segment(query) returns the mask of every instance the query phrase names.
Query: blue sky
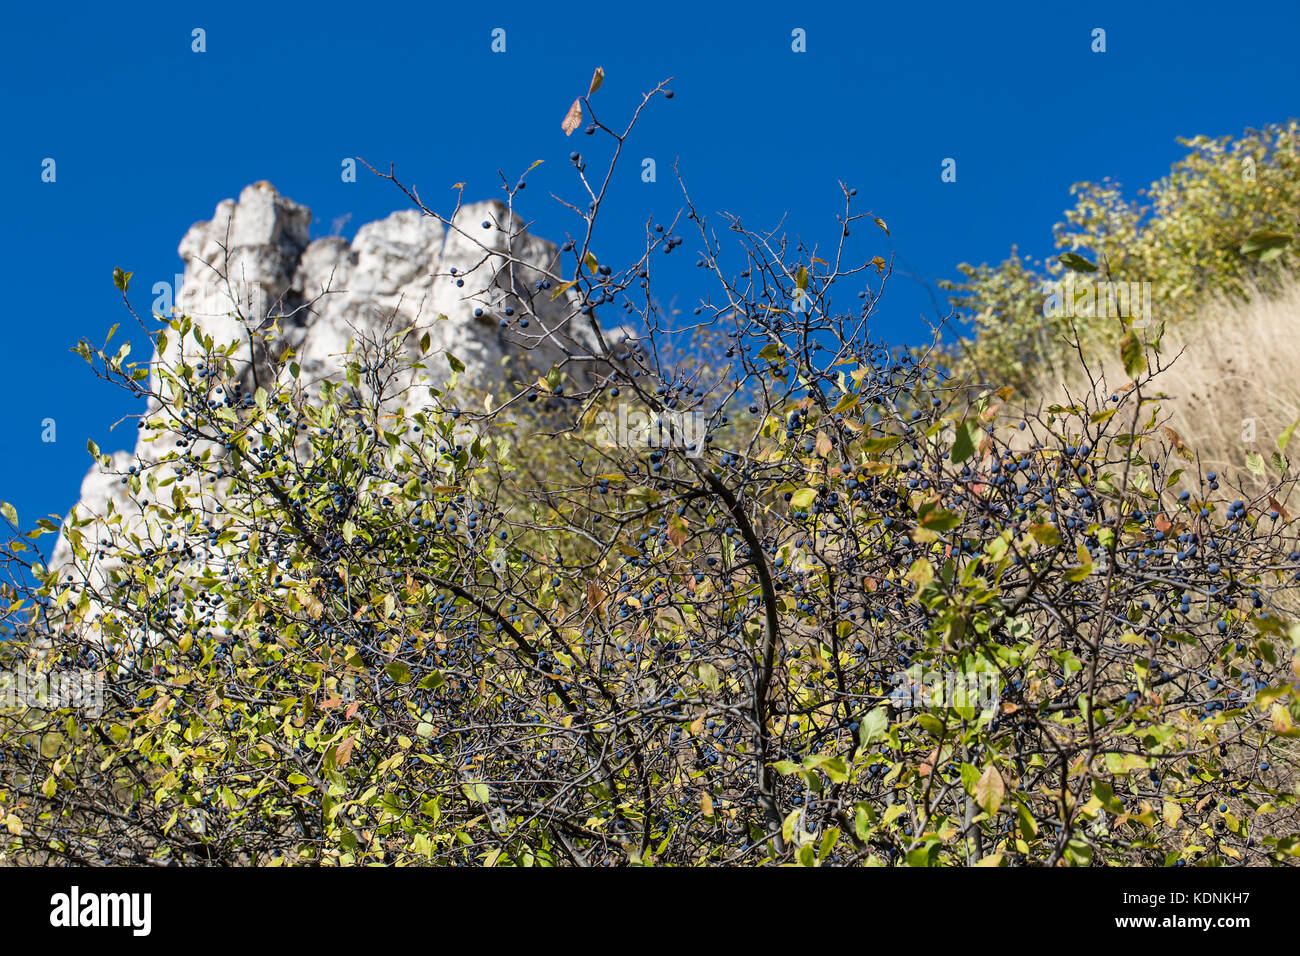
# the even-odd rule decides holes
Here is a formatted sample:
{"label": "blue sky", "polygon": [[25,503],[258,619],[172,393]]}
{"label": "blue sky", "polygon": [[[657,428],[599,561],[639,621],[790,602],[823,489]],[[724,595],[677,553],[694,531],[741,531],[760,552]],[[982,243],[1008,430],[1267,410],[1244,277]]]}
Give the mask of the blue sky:
{"label": "blue sky", "polygon": [[[647,88],[672,75],[675,98],[651,108],[634,139],[605,216],[631,224],[625,243],[607,230],[601,258],[618,262],[633,255],[640,222],[669,216],[681,203],[669,169],[676,159],[700,208],[735,212],[756,228],[786,217],[791,233],[832,242],[840,179],[857,188],[864,207],[887,220],[893,237],[862,227],[852,237],[862,258],[895,253],[899,269],[931,282],[956,275],[957,262],[999,261],[1013,244],[1042,257],[1073,182],[1112,176],[1133,191],[1161,175],[1183,152],[1175,136],[1227,134],[1299,114],[1298,5],[1226,8],[1220,3],[961,4],[481,3],[451,13],[438,4],[309,4],[10,5],[0,43],[6,148],[0,150],[6,347],[0,351],[0,497],[17,505],[24,523],[70,508],[87,465],[86,438],[107,450],[133,446],[134,427],[111,424],[137,408],[67,351],[83,336],[96,342],[125,316],[110,278],[115,265],[135,272],[136,305],[147,312],[153,284],[182,270],[175,248],[187,228],[248,183],[263,179],[315,211],[312,236],[328,235],[336,218],[349,217],[342,234],[405,205],[394,188],[363,171],[354,184],[340,181],[341,159],[358,155],[415,183],[430,203],[449,210],[450,184],[465,181],[467,200],[501,195],[498,167],[513,176],[540,158],[521,207],[540,235],[560,239],[574,222],[548,195],[574,195],[566,156],[574,147],[593,153],[594,139],[561,134],[559,120],[599,64],[606,70],[601,116],[622,120]],[[932,308],[921,282],[896,275],[874,332],[892,342],[919,338]],[[640,158],[656,158],[659,182],[641,183]],[[941,161],[957,159],[957,182],[940,182]],[[1107,30],[1105,54],[1090,52],[1092,29]],[[205,29],[207,52],[191,52],[191,30]],[[506,30],[506,53],[491,52],[491,32]],[[57,441],[42,442],[42,421],[55,419]],[[806,31],[806,53],[790,49],[795,28]],[[56,182],[40,179],[46,157],[56,160]],[[685,281],[683,305],[700,292]]]}

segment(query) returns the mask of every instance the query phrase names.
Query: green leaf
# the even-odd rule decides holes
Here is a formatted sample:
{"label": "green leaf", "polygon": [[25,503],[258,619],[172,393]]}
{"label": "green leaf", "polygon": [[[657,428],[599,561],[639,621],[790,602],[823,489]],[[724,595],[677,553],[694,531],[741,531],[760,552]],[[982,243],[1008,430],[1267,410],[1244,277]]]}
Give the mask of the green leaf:
{"label": "green leaf", "polygon": [[441,672],[434,671],[417,683],[417,688],[425,690],[436,690],[443,686],[446,682]]}
{"label": "green leaf", "polygon": [[466,367],[463,362],[451,353],[449,351],[446,355],[449,365],[453,372],[464,372]]}
{"label": "green leaf", "polygon": [[133,275],[133,272],[125,272],[119,268],[115,268],[113,272],[113,280],[116,287],[120,291],[124,293],[128,290],[130,280]]}
{"label": "green leaf", "polygon": [[410,668],[404,663],[400,661],[391,661],[385,667],[385,672],[396,682],[400,684],[404,684],[410,681],[412,674]]}
{"label": "green leaf", "polygon": [[1246,456],[1246,467],[1254,474],[1261,477],[1266,476],[1266,467],[1262,456],[1255,452],[1249,452]]}
{"label": "green leaf", "polygon": [[918,522],[921,527],[937,533],[944,533],[955,527],[961,522],[962,516],[958,513],[940,508],[928,502],[918,512]]}
{"label": "green leaf", "polygon": [[835,845],[839,838],[841,831],[837,828],[832,827],[825,832],[818,853],[818,861],[825,860]]}
{"label": "green leaf", "polygon": [[1038,835],[1038,827],[1037,823],[1026,807],[1022,804],[1017,806],[1017,812],[1019,825],[1022,836],[1026,841]]}
{"label": "green leaf", "polygon": [[833,783],[843,783],[848,777],[846,763],[842,757],[822,754],[811,756],[805,760],[803,769],[808,771],[819,770],[827,774]]}
{"label": "green leaf", "polygon": [[1285,429],[1277,442],[1279,450],[1284,452],[1286,447],[1290,440],[1295,429],[1300,423],[1300,419],[1298,419]]}
{"label": "green leaf", "polygon": [[934,569],[932,564],[924,558],[919,558],[914,561],[906,575],[907,579],[913,582],[918,590],[922,589],[934,579]]}
{"label": "green leaf", "polygon": [[1063,254],[1059,257],[1060,262],[1068,268],[1077,272],[1092,273],[1097,271],[1097,266],[1075,253],[1071,252]]}
{"label": "green leaf", "polygon": [[1242,255],[1256,257],[1262,262],[1268,261],[1280,255],[1295,238],[1292,234],[1268,230],[1263,230],[1249,236],[1240,248]]}
{"label": "green leaf", "polygon": [[854,831],[858,838],[862,842],[866,842],[870,834],[870,819],[865,805],[860,803],[855,807],[854,822]]}
{"label": "green leaf", "polygon": [[964,421],[956,430],[956,434],[950,454],[951,460],[954,465],[959,464],[969,459],[975,454],[976,448],[973,432],[972,424]]}
{"label": "green leaf", "polygon": [[782,835],[786,843],[792,842],[797,824],[801,813],[800,809],[795,809],[784,819],[782,826]]}
{"label": "green leaf", "polygon": [[907,853],[906,859],[909,866],[914,867],[930,867],[932,858],[932,852],[938,845],[937,841],[932,839],[927,841],[923,845],[911,850]]}
{"label": "green leaf", "polygon": [[1045,546],[1056,546],[1062,544],[1062,539],[1057,528],[1049,524],[1038,524],[1030,527],[1029,531],[1033,538],[1039,543]]}
{"label": "green leaf", "polygon": [[720,686],[718,673],[716,668],[711,664],[706,662],[699,665],[698,674],[701,681],[710,691],[716,692]]}
{"label": "green leaf", "polygon": [[891,803],[886,809],[882,816],[882,824],[887,825],[907,812],[907,806],[900,803]]}
{"label": "green leaf", "polygon": [[0,515],[2,515],[16,527],[18,524],[18,516],[15,508],[11,503],[0,501]]}
{"label": "green leaf", "polygon": [[801,265],[796,274],[796,288],[802,291],[808,289],[809,279],[809,275],[807,269]]}
{"label": "green leaf", "polygon": [[859,726],[859,742],[862,747],[867,747],[876,741],[884,738],[888,730],[889,720],[887,708],[879,707],[872,710],[861,719]]}
{"label": "green leaf", "polygon": [[1126,375],[1131,379],[1136,379],[1147,367],[1146,359],[1141,342],[1133,331],[1129,330],[1124,333],[1120,340],[1120,352]]}
{"label": "green leaf", "polygon": [[816,491],[812,488],[806,487],[794,492],[791,501],[791,507],[804,509],[812,505],[816,497]]}

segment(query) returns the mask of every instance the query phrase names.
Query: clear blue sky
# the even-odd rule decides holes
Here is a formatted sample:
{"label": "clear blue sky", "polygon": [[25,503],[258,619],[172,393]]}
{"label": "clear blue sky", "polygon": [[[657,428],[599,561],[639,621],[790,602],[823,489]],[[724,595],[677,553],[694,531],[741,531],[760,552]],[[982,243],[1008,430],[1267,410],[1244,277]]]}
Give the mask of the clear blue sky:
{"label": "clear blue sky", "polygon": [[[608,75],[597,99],[606,117],[624,117],[642,91],[672,75],[675,99],[652,108],[640,130],[606,216],[638,223],[679,206],[669,167],[676,158],[700,207],[735,212],[756,228],[787,214],[792,232],[831,242],[839,178],[857,187],[864,206],[889,221],[892,239],[865,227],[854,233],[862,257],[896,252],[902,268],[932,281],[954,276],[958,261],[999,261],[1014,242],[1038,257],[1051,251],[1050,227],[1067,205],[1069,184],[1110,175],[1132,191],[1161,175],[1182,153],[1175,136],[1229,133],[1300,114],[1300,17],[1296,3],[1236,7],[1210,2],[1049,4],[489,3],[320,3],[8,4],[0,37],[0,76],[5,132],[0,168],[3,203],[4,348],[0,350],[0,497],[17,505],[25,526],[42,514],[62,515],[76,499],[90,436],[105,450],[134,446],[135,428],[111,424],[136,408],[67,351],[82,335],[97,342],[124,315],[110,277],[115,265],[135,272],[136,303],[147,312],[151,287],[182,269],[175,248],[187,228],[248,183],[265,178],[315,212],[314,236],[328,234],[334,219],[350,215],[344,234],[403,205],[395,189],[363,172],[355,184],[340,181],[341,158],[359,155],[380,166],[390,163],[444,209],[452,182],[466,181],[468,199],[500,195],[497,167],[514,175],[539,158],[522,210],[544,237],[560,238],[573,222],[548,197],[552,190],[571,196],[567,153],[594,140],[560,133],[559,120],[599,64]],[[920,336],[930,304],[920,283],[896,276],[875,332],[895,342]],[[635,251],[610,236],[601,257],[618,262]],[[658,160],[659,183],[640,182],[642,156]],[[944,157],[957,159],[957,183],[939,181]],[[1107,30],[1107,53],[1089,51],[1094,27]],[[206,29],[207,53],[190,52],[194,27]],[[506,29],[506,53],[489,50],[495,27]],[[807,53],[791,52],[794,28],[806,30]],[[40,181],[45,157],[57,162],[57,182]],[[45,418],[57,422],[57,442],[40,441]]]}

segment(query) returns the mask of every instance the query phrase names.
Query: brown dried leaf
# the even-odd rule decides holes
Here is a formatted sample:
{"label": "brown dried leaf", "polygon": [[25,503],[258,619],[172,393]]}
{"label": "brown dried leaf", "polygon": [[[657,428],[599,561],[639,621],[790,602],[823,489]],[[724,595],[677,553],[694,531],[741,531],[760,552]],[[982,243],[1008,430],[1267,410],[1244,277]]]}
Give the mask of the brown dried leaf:
{"label": "brown dried leaf", "polygon": [[670,519],[668,524],[667,533],[670,540],[679,550],[687,539],[687,528],[685,520],[681,516],[673,515]]}
{"label": "brown dried leaf", "polygon": [[587,595],[589,608],[593,611],[599,611],[603,606],[607,596],[598,582],[594,580],[589,580],[587,588]]}
{"label": "brown dried leaf", "polygon": [[1166,425],[1162,428],[1177,452],[1185,461],[1192,461],[1194,458],[1194,454],[1179,434],[1172,428]]}
{"label": "brown dried leaf", "polygon": [[922,777],[926,777],[932,772],[934,764],[937,760],[939,755],[939,750],[936,746],[918,766],[918,774]]}
{"label": "brown dried leaf", "polygon": [[582,111],[580,98],[574,100],[565,117],[562,123],[562,128],[566,136],[572,134],[582,122]]}

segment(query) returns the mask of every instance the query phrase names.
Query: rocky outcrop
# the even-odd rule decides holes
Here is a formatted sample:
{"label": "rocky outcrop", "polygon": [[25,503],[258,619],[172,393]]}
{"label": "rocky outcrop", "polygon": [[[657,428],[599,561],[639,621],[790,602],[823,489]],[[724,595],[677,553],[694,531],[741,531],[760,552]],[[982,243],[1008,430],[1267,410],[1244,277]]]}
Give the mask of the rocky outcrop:
{"label": "rocky outcrop", "polygon": [[[553,299],[547,281],[561,272],[557,246],[529,235],[501,202],[484,202],[462,207],[448,223],[416,210],[404,210],[361,227],[352,242],[337,237],[309,240],[310,210],[280,195],[268,182],[245,187],[238,200],[221,201],[211,220],[194,224],[178,247],[185,264],[183,283],[176,296],[176,311],[189,316],[219,343],[240,343],[233,356],[237,380],[246,394],[275,374],[270,359],[292,350],[302,379],[309,384],[341,375],[350,346],[365,339],[398,336],[414,359],[426,332],[432,353],[450,352],[465,365],[461,380],[486,387],[548,368],[568,354],[596,354],[595,335],[573,290]],[[94,467],[84,480],[74,514],[78,519],[141,513],[140,500],[123,480],[132,466],[151,465],[178,443],[178,435],[142,430],[135,450],[112,453],[108,467]],[[201,347],[192,336],[171,338],[160,361],[198,360]],[[66,524],[50,565],[61,569],[72,562]],[[447,378],[449,362],[427,361],[432,379]],[[409,409],[428,389],[407,390],[398,401]],[[163,463],[154,474],[168,474],[172,463]]]}

